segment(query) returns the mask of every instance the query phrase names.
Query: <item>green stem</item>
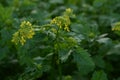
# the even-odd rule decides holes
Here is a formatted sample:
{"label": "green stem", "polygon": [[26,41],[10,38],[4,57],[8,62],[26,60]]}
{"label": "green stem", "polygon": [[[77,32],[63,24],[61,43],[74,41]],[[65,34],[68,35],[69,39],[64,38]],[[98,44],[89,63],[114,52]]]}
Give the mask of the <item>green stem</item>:
{"label": "green stem", "polygon": [[51,72],[50,70],[51,75],[51,79],[49,80],[55,80],[56,73],[55,69],[56,65],[55,60],[56,54],[53,54],[52,58],[51,62],[52,60],[51,65]]}
{"label": "green stem", "polygon": [[58,63],[57,64],[58,68],[59,80],[62,80],[62,71],[61,64],[61,60],[59,58],[59,48],[60,50],[59,46],[60,48],[59,41],[59,30],[58,28],[56,36],[56,40],[57,50],[56,48],[57,59]]}
{"label": "green stem", "polygon": [[62,80],[62,73],[61,62],[59,58],[58,70],[59,70],[59,80]]}

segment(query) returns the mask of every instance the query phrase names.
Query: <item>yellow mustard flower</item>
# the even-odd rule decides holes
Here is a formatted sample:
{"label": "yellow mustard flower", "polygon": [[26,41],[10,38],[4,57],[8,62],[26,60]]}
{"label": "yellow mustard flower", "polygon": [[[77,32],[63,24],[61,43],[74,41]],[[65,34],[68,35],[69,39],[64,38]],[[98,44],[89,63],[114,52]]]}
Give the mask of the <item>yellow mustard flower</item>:
{"label": "yellow mustard flower", "polygon": [[62,16],[60,16],[56,17],[51,20],[50,24],[54,24],[58,26],[60,29],[64,29],[64,30],[69,32],[70,30],[69,26],[70,26],[71,21],[70,20],[70,16],[74,14],[73,13],[72,9],[69,8],[67,9],[66,10]]}
{"label": "yellow mustard flower", "polygon": [[28,21],[23,21],[20,25],[20,29],[18,31],[13,34],[12,42],[13,42],[17,45],[19,43],[21,43],[23,46],[25,44],[26,40],[32,38],[35,33],[31,23]]}
{"label": "yellow mustard flower", "polygon": [[65,29],[63,30],[69,31],[70,20],[69,17],[64,16],[66,17],[60,16],[59,17],[55,17],[52,21],[51,19],[51,24],[55,24],[61,29]]}
{"label": "yellow mustard flower", "polygon": [[115,22],[117,23],[113,24],[112,30],[115,31],[120,31],[120,22]]}

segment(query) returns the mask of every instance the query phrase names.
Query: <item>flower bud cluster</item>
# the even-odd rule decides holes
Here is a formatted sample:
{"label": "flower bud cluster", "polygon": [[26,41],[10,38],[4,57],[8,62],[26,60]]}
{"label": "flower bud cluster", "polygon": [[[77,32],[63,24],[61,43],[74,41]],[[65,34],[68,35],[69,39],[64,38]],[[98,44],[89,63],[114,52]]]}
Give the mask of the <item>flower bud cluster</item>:
{"label": "flower bud cluster", "polygon": [[13,42],[17,45],[19,43],[21,43],[23,46],[25,44],[26,40],[32,38],[35,33],[31,23],[28,21],[23,21],[20,26],[20,29],[16,32],[13,34],[12,42]]}

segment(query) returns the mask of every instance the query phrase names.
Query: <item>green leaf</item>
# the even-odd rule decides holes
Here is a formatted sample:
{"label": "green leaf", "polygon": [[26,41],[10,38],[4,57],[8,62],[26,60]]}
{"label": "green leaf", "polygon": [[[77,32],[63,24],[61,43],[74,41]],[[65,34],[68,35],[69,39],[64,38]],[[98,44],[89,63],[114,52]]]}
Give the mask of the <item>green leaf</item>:
{"label": "green leaf", "polygon": [[6,42],[9,42],[11,38],[11,34],[12,36],[11,32],[13,31],[6,28],[4,28],[0,30],[2,40],[1,41],[2,43],[0,44],[6,44]]}
{"label": "green leaf", "polygon": [[7,56],[7,54],[9,51],[8,47],[7,46],[2,48],[0,46],[0,60]]}
{"label": "green leaf", "polygon": [[106,1],[107,0],[94,0],[93,3],[93,4],[95,7],[99,7],[103,5]]}
{"label": "green leaf", "polygon": [[107,77],[106,73],[104,71],[100,70],[101,71],[95,71],[92,76],[92,79],[90,80],[108,80]]}
{"label": "green leaf", "polygon": [[11,7],[3,7],[0,3],[0,13],[1,17],[0,15],[0,21],[2,21],[2,22],[7,24],[7,23],[11,22],[10,18],[11,20],[12,11],[13,11]]}
{"label": "green leaf", "polygon": [[108,51],[107,55],[113,55],[111,54],[120,55],[120,43],[115,45]]}
{"label": "green leaf", "polygon": [[120,76],[119,78],[116,80],[120,80]]}
{"label": "green leaf", "polygon": [[93,70],[95,66],[95,65],[91,57],[89,56],[91,55],[84,50],[85,49],[79,48],[76,50],[76,54],[75,52],[73,56],[74,56],[74,62],[78,63],[77,64],[78,69],[80,73],[80,74],[85,75],[92,71],[93,71]]}
{"label": "green leaf", "polygon": [[63,80],[73,80],[72,77],[73,76],[68,75],[64,77]]}
{"label": "green leaf", "polygon": [[63,0],[50,0],[49,2],[54,4],[59,3],[63,3]]}
{"label": "green leaf", "polygon": [[66,62],[67,58],[68,59],[72,52],[72,50],[68,50],[70,51],[66,53],[62,52],[64,53],[60,55],[61,57],[60,58],[62,62]]}
{"label": "green leaf", "polygon": [[86,38],[84,39],[94,38],[99,34],[97,24],[92,22],[91,24],[95,24],[96,25],[91,25],[85,22],[82,23],[82,22],[79,24],[74,24],[74,22],[71,26],[71,30],[79,35],[82,35],[82,39],[83,39]]}
{"label": "green leaf", "polygon": [[96,65],[97,66],[101,68],[105,68],[105,62],[102,57],[103,56],[97,55],[93,57],[94,61]]}

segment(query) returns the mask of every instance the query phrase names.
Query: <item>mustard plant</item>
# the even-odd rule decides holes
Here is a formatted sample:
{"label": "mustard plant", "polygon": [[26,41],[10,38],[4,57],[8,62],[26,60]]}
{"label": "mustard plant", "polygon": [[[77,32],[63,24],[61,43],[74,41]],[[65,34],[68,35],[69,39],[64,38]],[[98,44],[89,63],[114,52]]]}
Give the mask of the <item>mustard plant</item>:
{"label": "mustard plant", "polygon": [[[62,63],[66,60],[62,57],[61,56],[61,51],[67,49],[69,49],[68,54],[69,52],[69,56],[70,55],[72,51],[70,49],[74,47],[76,44],[77,46],[77,41],[68,34],[69,35],[65,35],[65,34],[70,32],[70,26],[71,22],[70,18],[71,16],[74,17],[76,16],[74,15],[72,9],[68,8],[69,9],[66,9],[64,13],[62,14],[64,15],[58,16],[56,17],[51,20],[50,23],[40,26],[36,25],[32,25],[29,21],[25,21],[21,22],[20,27],[20,29],[16,32],[13,34],[12,41],[13,43],[14,41],[15,45],[21,44],[22,46],[25,45],[26,41],[27,40],[33,38],[33,37],[35,34],[35,32],[40,32],[40,34],[46,31],[47,33],[51,33],[55,35],[54,37],[55,37],[53,41],[53,53],[51,63],[51,80],[53,80],[57,78],[54,75],[55,73],[59,75],[59,78],[57,79],[61,80],[62,80],[62,65],[61,67]],[[57,70],[55,69],[56,67],[57,69]]]}

